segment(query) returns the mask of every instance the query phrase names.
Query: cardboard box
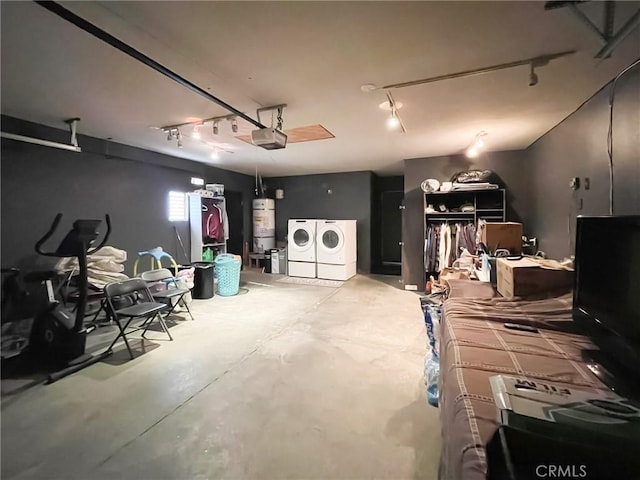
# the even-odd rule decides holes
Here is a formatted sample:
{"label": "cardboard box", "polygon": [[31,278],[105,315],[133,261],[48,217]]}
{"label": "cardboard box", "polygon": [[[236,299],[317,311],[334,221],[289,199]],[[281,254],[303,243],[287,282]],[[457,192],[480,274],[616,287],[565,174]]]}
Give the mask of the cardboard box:
{"label": "cardboard box", "polygon": [[522,251],[522,241],[523,229],[521,223],[509,222],[487,222],[481,232],[481,240],[492,252],[499,248],[508,249],[512,255],[519,255]]}
{"label": "cardboard box", "polygon": [[[543,268],[540,263],[530,258],[525,257],[518,260],[509,260],[502,258],[497,258],[497,290],[504,297],[524,296],[533,294],[564,290],[570,290],[573,286],[573,271],[561,269]],[[550,264],[549,260],[545,263]]]}

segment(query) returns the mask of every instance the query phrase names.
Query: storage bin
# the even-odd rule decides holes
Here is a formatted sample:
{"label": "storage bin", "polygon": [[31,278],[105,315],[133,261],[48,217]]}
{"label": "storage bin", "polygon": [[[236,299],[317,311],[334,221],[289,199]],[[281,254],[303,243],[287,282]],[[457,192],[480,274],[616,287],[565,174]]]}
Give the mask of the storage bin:
{"label": "storage bin", "polygon": [[237,294],[239,290],[239,286],[241,266],[241,260],[230,254],[221,254],[216,257],[214,262],[215,264],[216,275],[218,282],[218,294],[222,296],[233,296]]}

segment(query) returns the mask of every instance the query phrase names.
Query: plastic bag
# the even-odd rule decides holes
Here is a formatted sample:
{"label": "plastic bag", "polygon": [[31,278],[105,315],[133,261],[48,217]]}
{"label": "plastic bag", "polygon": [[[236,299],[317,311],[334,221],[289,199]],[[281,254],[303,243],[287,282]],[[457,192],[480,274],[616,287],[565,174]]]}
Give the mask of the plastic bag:
{"label": "plastic bag", "polygon": [[424,304],[422,305],[428,341],[431,351],[437,355],[439,351],[440,325],[441,314],[442,310],[439,306],[431,304]]}
{"label": "plastic bag", "polygon": [[176,279],[180,288],[186,288],[191,289],[194,287],[195,269],[196,268],[192,267],[187,269],[181,270],[177,273]]}
{"label": "plastic bag", "polygon": [[434,407],[438,407],[439,402],[438,398],[439,394],[439,389],[438,384],[440,371],[439,358],[434,352],[430,352],[425,356],[424,371],[424,379],[426,390],[427,402]]}
{"label": "plastic bag", "polygon": [[452,176],[451,181],[457,183],[473,183],[486,182],[490,178],[493,173],[491,170],[468,170],[470,171],[460,172]]}
{"label": "plastic bag", "polygon": [[[189,282],[188,277],[184,276],[180,276],[176,278],[176,287],[182,289],[186,288],[190,290],[194,287],[193,280]],[[192,296],[190,292],[181,297],[185,304],[190,304],[192,301]]]}

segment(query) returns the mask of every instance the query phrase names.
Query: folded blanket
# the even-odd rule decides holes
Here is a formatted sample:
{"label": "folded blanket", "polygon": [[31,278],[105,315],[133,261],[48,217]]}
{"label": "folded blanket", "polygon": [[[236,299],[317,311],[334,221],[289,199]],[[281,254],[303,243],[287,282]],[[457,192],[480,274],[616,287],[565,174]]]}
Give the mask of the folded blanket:
{"label": "folded blanket", "polygon": [[[89,284],[101,290],[107,284],[113,282],[121,281],[130,277],[121,272],[125,272],[123,263],[127,260],[127,252],[123,250],[110,246],[106,246],[92,254],[87,256],[88,276],[88,280]],[[72,271],[77,273],[79,269],[78,260],[74,257],[68,258],[61,258],[55,268],[58,272],[65,272]]]}

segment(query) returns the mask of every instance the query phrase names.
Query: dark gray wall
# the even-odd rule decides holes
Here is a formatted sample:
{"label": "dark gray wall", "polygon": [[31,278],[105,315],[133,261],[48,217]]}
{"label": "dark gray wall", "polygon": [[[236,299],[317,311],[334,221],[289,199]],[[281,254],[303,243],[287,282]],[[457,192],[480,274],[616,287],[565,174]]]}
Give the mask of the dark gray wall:
{"label": "dark gray wall", "polygon": [[[531,232],[539,239],[539,247],[551,257],[562,258],[572,253],[576,215],[609,215],[609,168],[607,152],[607,136],[609,121],[609,110],[608,106],[610,85],[608,85],[568,118],[533,144],[527,151],[527,159],[532,165],[532,202]],[[617,82],[614,104],[613,141],[614,175],[614,214],[640,214],[640,66],[630,71]],[[580,177],[582,185],[576,193],[569,189],[569,182],[572,177]],[[590,179],[591,186],[588,191],[583,188],[585,176]]]}
{"label": "dark gray wall", "polygon": [[[78,153],[2,139],[1,160],[2,266],[18,265],[24,258],[33,256],[33,244],[47,229],[58,211],[64,214],[60,238],[70,227],[72,221],[77,218],[103,218],[106,212],[112,217],[113,231],[109,244],[127,251],[126,273],[131,273],[137,252],[160,246],[184,263],[184,257],[179,248],[173,228],[177,226],[188,254],[189,250],[188,222],[168,222],[166,216],[167,194],[170,190],[189,191],[195,189],[190,183],[191,176],[203,177],[209,183],[224,183],[226,189],[242,192],[244,201],[244,239],[251,241],[251,200],[253,196],[253,177],[214,168],[199,163],[80,135],[79,142],[84,152]],[[68,143],[69,133],[4,116],[1,130],[19,134]],[[55,248],[57,239],[52,239],[51,247]]]}
{"label": "dark gray wall", "polygon": [[404,180],[405,206],[403,221],[403,240],[402,277],[405,285],[410,284],[417,285],[419,290],[424,290],[425,284],[423,261],[424,226],[423,195],[420,185],[424,179],[435,178],[441,181],[448,181],[454,173],[471,169],[491,169],[499,178],[499,183],[507,189],[507,220],[523,222],[525,232],[529,232],[530,204],[530,163],[526,161],[525,151],[506,151],[504,152],[489,152],[472,161],[462,155],[413,159],[405,160]]}
{"label": "dark gray wall", "polygon": [[369,272],[371,267],[371,205],[373,174],[369,172],[350,172],[348,173],[326,174],[267,178],[264,183],[270,193],[277,188],[284,188],[284,199],[276,201],[276,235],[278,240],[285,240],[287,236],[287,221],[291,218],[346,219],[357,219],[358,249],[358,259],[357,266],[360,271]]}

